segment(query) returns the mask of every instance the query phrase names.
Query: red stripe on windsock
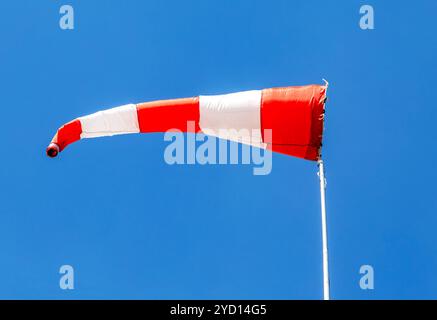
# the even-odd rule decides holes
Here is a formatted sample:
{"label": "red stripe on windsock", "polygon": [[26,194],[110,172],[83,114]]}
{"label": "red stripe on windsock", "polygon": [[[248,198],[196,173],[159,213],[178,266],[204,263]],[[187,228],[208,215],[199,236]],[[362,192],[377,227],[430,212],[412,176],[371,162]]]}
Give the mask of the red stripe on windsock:
{"label": "red stripe on windsock", "polygon": [[[311,160],[315,161],[319,159],[319,151],[322,141],[324,104],[326,96],[326,86],[315,85],[266,89],[262,90],[261,113],[261,131],[263,135],[263,142],[268,144],[268,149],[273,151]],[[272,141],[266,141],[264,129],[272,129]]]}
{"label": "red stripe on windsock", "polygon": [[81,124],[79,120],[77,119],[76,119],[60,127],[50,143],[58,145],[59,151],[61,151],[68,145],[76,141],[80,140],[80,136],[82,132]]}
{"label": "red stripe on windsock", "polygon": [[193,97],[191,98],[186,98],[166,100],[148,102],[137,104],[138,123],[139,123],[140,132],[144,133],[151,132],[165,132],[172,129],[175,129],[186,132],[192,129],[187,126],[187,122],[190,121],[194,123],[194,132],[200,132],[201,130],[199,126],[199,97]]}

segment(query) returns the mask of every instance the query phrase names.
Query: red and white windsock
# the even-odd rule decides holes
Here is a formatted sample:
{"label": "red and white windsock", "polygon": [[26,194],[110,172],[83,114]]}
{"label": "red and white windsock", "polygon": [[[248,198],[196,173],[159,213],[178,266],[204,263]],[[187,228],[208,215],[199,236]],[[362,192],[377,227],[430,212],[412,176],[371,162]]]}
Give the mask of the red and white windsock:
{"label": "red and white windsock", "polygon": [[309,160],[319,160],[322,140],[324,112],[327,84],[254,90],[220,95],[201,96],[197,97],[156,101],[136,104],[130,104],[102,111],[75,119],[59,128],[47,149],[47,156],[54,157],[68,145],[80,139],[134,133],[165,132],[171,130],[178,130],[184,132],[198,132],[244,143]]}

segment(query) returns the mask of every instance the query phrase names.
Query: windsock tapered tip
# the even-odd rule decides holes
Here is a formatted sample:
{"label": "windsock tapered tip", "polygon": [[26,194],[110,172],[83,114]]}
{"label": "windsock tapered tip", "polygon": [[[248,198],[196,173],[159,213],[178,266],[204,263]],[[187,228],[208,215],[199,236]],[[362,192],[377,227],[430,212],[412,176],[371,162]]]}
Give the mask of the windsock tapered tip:
{"label": "windsock tapered tip", "polygon": [[47,147],[46,152],[47,156],[53,158],[57,156],[59,152],[59,146],[57,144],[53,143],[52,143]]}

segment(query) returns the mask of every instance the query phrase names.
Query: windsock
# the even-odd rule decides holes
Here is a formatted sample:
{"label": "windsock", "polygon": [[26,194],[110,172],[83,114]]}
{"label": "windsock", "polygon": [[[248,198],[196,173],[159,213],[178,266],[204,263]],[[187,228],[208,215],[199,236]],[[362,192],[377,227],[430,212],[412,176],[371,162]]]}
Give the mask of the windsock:
{"label": "windsock", "polygon": [[135,104],[130,104],[101,111],[73,120],[60,127],[47,148],[46,152],[49,157],[55,157],[68,145],[81,139],[116,135],[121,134],[163,132],[174,130],[185,132],[202,133],[224,139],[237,141],[284,154],[315,161],[319,160],[322,143],[323,126],[327,84],[290,87],[286,87],[247,91],[221,95],[209,95],[187,98],[164,100]]}

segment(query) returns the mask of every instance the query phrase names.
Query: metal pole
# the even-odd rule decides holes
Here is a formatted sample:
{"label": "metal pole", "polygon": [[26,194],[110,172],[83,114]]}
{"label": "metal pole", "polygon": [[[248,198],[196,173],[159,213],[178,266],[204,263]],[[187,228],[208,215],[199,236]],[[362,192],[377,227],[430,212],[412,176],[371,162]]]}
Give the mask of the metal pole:
{"label": "metal pole", "polygon": [[325,196],[326,182],[324,174],[324,167],[323,160],[320,159],[318,162],[319,170],[320,191],[321,207],[321,213],[322,235],[322,245],[323,267],[323,296],[324,300],[330,300],[329,274],[328,261],[328,255],[327,232],[326,211],[325,200]]}

